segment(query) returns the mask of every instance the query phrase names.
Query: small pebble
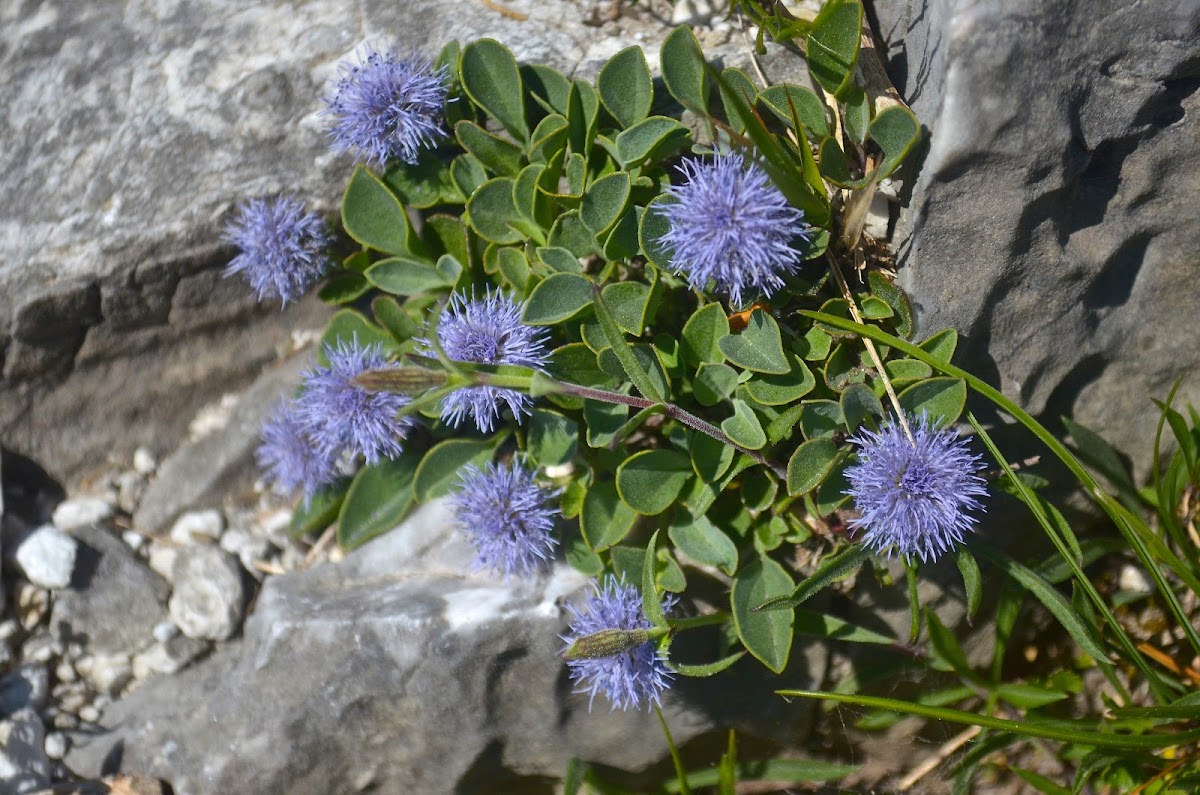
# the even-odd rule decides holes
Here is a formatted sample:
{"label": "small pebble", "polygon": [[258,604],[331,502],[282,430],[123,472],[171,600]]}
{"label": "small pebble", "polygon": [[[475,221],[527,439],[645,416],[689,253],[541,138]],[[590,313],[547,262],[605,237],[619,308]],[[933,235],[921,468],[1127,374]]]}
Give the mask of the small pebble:
{"label": "small pebble", "polygon": [[78,674],[71,662],[64,658],[58,662],[54,670],[55,677],[59,682],[71,683],[77,680]]}
{"label": "small pebble", "polygon": [[20,541],[15,554],[16,561],[30,581],[37,586],[50,589],[64,588],[69,585],[74,568],[77,548],[76,540],[53,525],[43,525],[33,531]]}
{"label": "small pebble", "polygon": [[1147,593],[1152,591],[1154,587],[1146,573],[1140,568],[1131,564],[1125,564],[1120,571],[1118,581],[1119,590],[1140,593]]}
{"label": "small pebble", "polygon": [[218,540],[224,529],[224,520],[220,512],[215,510],[185,512],[176,520],[169,533],[171,540],[182,545],[190,545],[198,542],[206,542]]}
{"label": "small pebble", "polygon": [[94,655],[82,658],[76,664],[76,669],[93,688],[100,693],[109,694],[117,693],[125,687],[133,677],[131,663],[129,655],[115,654],[113,655]]}
{"label": "small pebble", "polygon": [[132,530],[127,530],[122,533],[122,541],[135,552],[140,552],[147,542],[147,537],[136,531]]}
{"label": "small pebble", "polygon": [[258,571],[254,563],[264,561],[269,557],[272,547],[267,539],[236,528],[232,528],[227,530],[221,539],[220,544],[221,548],[238,557],[245,569],[253,574]]}
{"label": "small pebble", "polygon": [[134,471],[120,473],[116,480],[117,494],[117,505],[124,512],[131,514],[135,511],[146,489],[146,480],[142,475]]}
{"label": "small pebble", "polygon": [[179,551],[175,546],[153,541],[149,544],[148,558],[147,562],[150,568],[169,582],[172,581],[175,564]]}
{"label": "small pebble", "polygon": [[138,447],[133,454],[133,467],[136,472],[144,476],[148,476],[154,473],[157,467],[157,462],[153,454],[146,447]]}
{"label": "small pebble", "polygon": [[245,595],[240,566],[228,553],[213,546],[195,546],[180,551],[174,567],[174,591],[168,603],[168,610],[172,619],[187,637],[201,639],[224,640],[232,636],[240,627],[245,605]]}
{"label": "small pebble", "polygon": [[153,628],[152,633],[155,639],[164,643],[179,635],[179,629],[173,622],[163,622],[158,624]]}
{"label": "small pebble", "polygon": [[0,642],[6,642],[15,637],[20,629],[18,622],[11,618],[0,622]]}
{"label": "small pebble", "polygon": [[84,706],[78,711],[78,715],[81,721],[93,724],[99,721],[100,715],[99,710],[91,704]]}
{"label": "small pebble", "polygon": [[69,532],[87,526],[97,524],[111,517],[113,513],[111,505],[103,499],[92,497],[82,497],[63,501],[55,508],[52,518],[53,524],[62,531]]}
{"label": "small pebble", "polygon": [[60,732],[52,732],[46,736],[44,746],[46,756],[53,760],[61,760],[65,755],[67,750],[68,744],[66,736]]}
{"label": "small pebble", "polygon": [[44,630],[40,630],[26,640],[21,649],[21,655],[24,661],[31,662],[46,663],[54,657],[62,654],[61,643]]}
{"label": "small pebble", "polygon": [[48,591],[31,583],[20,583],[17,590],[18,614],[21,627],[28,630],[38,625],[49,610],[50,604]]}

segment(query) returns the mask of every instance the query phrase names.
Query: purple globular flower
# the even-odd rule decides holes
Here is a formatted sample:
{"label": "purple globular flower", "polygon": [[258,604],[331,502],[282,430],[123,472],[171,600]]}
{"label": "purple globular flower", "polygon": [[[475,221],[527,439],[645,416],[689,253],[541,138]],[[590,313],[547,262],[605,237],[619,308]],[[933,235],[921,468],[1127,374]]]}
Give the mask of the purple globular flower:
{"label": "purple globular flower", "polygon": [[[652,639],[609,656],[567,659],[571,679],[579,686],[575,692],[589,694],[589,711],[597,694],[603,693],[614,709],[649,709],[651,705],[661,706],[661,694],[670,687],[674,673]],[[565,652],[581,639],[610,630],[650,630],[652,625],[643,612],[641,594],[637,588],[610,577],[602,584],[598,584],[581,606],[567,604],[566,608],[571,615],[568,634],[559,637],[566,643]],[[662,601],[665,613],[673,608],[676,601],[672,595]]]}
{"label": "purple globular flower", "polygon": [[337,476],[336,457],[318,446],[307,431],[294,403],[284,401],[264,424],[261,433],[262,443],[256,450],[256,461],[276,491],[287,496],[301,490],[307,499],[323,486],[333,482]]}
{"label": "purple globular flower", "polygon": [[296,197],[281,196],[272,198],[255,198],[239,204],[223,233],[223,238],[241,251],[229,262],[224,275],[243,273],[260,301],[270,297],[279,297],[284,305],[299,298],[321,278],[332,262],[327,250],[333,240],[327,224],[319,214],[306,212],[303,202]]}
{"label": "purple globular flower", "polygon": [[462,475],[460,489],[452,496],[451,501],[458,522],[477,550],[477,567],[490,569],[506,577],[530,574],[548,560],[557,546],[553,531],[558,510],[552,503],[552,494],[538,485],[532,472],[515,461],[507,465],[490,463],[484,470],[471,466]]}
{"label": "purple globular flower", "polygon": [[659,239],[671,250],[671,268],[685,277],[694,289],[703,290],[712,285],[717,291],[728,294],[734,305],[740,305],[758,291],[767,297],[784,286],[784,276],[795,272],[803,259],[793,244],[798,238],[807,241],[810,229],[804,222],[803,212],[790,206],[781,191],[771,183],[761,167],[737,153],[717,154],[711,162],[685,158],[680,168],[687,180],[666,190],[676,201],[654,205],[669,224],[669,231]]}
{"label": "purple globular flower", "polygon": [[[501,293],[489,291],[483,299],[468,298],[462,294],[455,294],[437,327],[438,339],[447,356],[456,361],[480,363],[517,365],[538,369],[544,368],[548,361],[545,330],[523,324],[521,318],[523,307]],[[460,388],[445,397],[441,405],[441,418],[456,427],[469,416],[483,433],[490,433],[500,415],[501,405],[507,405],[518,422],[528,413],[533,401],[528,395],[513,389],[484,386]]]}
{"label": "purple globular flower", "polygon": [[333,457],[347,451],[352,456],[362,455],[369,464],[375,464],[383,457],[395,457],[401,453],[401,441],[413,423],[409,416],[397,417],[397,412],[410,401],[409,397],[388,392],[372,392],[352,382],[363,371],[391,367],[378,344],[365,346],[341,340],[336,347],[326,345],[325,352],[329,365],[316,367],[305,373],[304,387],[298,402],[298,416],[319,449]]}
{"label": "purple globular flower", "polygon": [[971,453],[966,442],[951,430],[936,430],[923,418],[909,420],[913,438],[909,439],[900,424],[893,421],[886,424],[877,432],[864,429],[849,438],[858,448],[858,463],[844,470],[850,487],[847,493],[852,496],[860,516],[848,522],[851,528],[865,529],[861,541],[873,549],[890,555],[892,551],[930,561],[960,545],[977,520],[970,512],[983,507],[979,498],[986,496],[985,481],[978,474],[984,467],[980,456]]}
{"label": "purple globular flower", "polygon": [[433,69],[430,62],[416,55],[405,58],[394,51],[382,52],[368,49],[357,65],[343,64],[333,95],[324,99],[328,107],[324,114],[334,117],[331,133],[333,149],[341,153],[349,153],[381,169],[391,160],[400,160],[410,164],[416,163],[420,150],[434,146],[438,139],[448,135],[440,122],[447,91],[445,69]]}

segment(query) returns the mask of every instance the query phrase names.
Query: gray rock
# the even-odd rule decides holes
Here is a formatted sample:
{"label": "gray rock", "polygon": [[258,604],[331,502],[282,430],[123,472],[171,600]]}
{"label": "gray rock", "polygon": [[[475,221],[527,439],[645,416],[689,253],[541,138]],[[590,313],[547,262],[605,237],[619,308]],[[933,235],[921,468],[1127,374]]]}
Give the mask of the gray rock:
{"label": "gray rock", "polygon": [[44,663],[22,663],[0,681],[0,717],[6,717],[26,707],[37,710],[45,706],[50,690],[48,669]]}
{"label": "gray rock", "polygon": [[157,467],[157,460],[152,452],[145,447],[138,447],[134,452],[132,461],[133,465],[133,470],[144,477],[148,477],[154,473]]}
{"label": "gray rock", "polygon": [[174,589],[168,605],[170,617],[186,637],[211,640],[226,640],[238,631],[244,613],[246,594],[239,563],[233,556],[215,546],[201,545],[180,550],[175,562],[173,579]]}
{"label": "gray rock", "polygon": [[50,763],[45,750],[45,729],[36,711],[25,707],[0,724],[0,791],[16,795],[35,792],[49,786],[51,770]]}
{"label": "gray rock", "polygon": [[37,586],[50,589],[66,588],[70,583],[75,564],[77,545],[76,540],[53,525],[44,525],[35,529],[21,540],[15,552],[15,560],[30,581]]}
{"label": "gray rock", "polygon": [[159,642],[135,656],[132,661],[132,674],[135,679],[144,679],[153,674],[175,674],[212,648],[210,641],[180,635],[172,624],[175,635]]}
{"label": "gray rock", "polygon": [[[909,0],[874,4],[894,80],[930,133],[909,202],[897,221],[902,283],[917,303],[921,334],[949,326],[963,333],[959,361],[1054,426],[1066,414],[1099,431],[1146,472],[1159,414],[1149,398],[1162,398],[1177,377],[1200,370],[1200,353],[1190,319],[1200,314],[1200,290],[1190,289],[1200,242],[1200,153],[1190,120],[1200,112],[1200,94],[1196,93],[1196,42],[1200,34],[1200,3],[1176,0],[1145,6],[1114,0],[1020,0]],[[1200,380],[1185,379],[1179,398],[1200,403]]]}
{"label": "gray rock", "polygon": [[60,760],[65,756],[68,746],[68,741],[66,735],[60,732],[53,732],[46,735],[43,747],[46,755],[50,760]]}
{"label": "gray rock", "polygon": [[[101,724],[108,732],[74,735],[66,763],[80,774],[93,775],[118,742],[123,750],[123,767],[167,778],[181,795],[230,792],[311,793],[351,792],[362,775],[379,791],[435,793],[493,791],[496,783],[526,776],[560,776],[572,755],[638,773],[667,758],[661,731],[653,714],[610,712],[601,704],[589,715],[586,696],[572,694],[557,635],[565,626],[559,601],[577,593],[587,580],[561,565],[533,581],[509,585],[470,572],[472,551],[453,529],[445,507],[434,502],[399,529],[351,553],[342,563],[267,579],[240,640],[175,676],[152,679],[105,710]],[[801,704],[786,704],[771,694],[774,687],[815,685],[824,676],[825,652],[815,644],[797,645],[792,668],[764,689],[758,664],[740,664],[712,681],[681,680],[666,696],[665,713],[678,743],[710,733],[723,742],[722,725],[738,725],[747,744],[767,735],[776,742],[795,743],[807,733],[812,712]],[[691,659],[713,659],[717,649],[702,642]]]}
{"label": "gray rock", "polygon": [[72,532],[82,527],[99,524],[110,518],[113,513],[112,506],[106,501],[97,497],[79,497],[62,501],[55,507],[52,519],[53,525],[65,532]]}
{"label": "gray rock", "polygon": [[95,691],[109,695],[118,694],[133,677],[130,655],[117,653],[119,654],[90,654],[79,659],[75,664],[76,670]]}
{"label": "gray rock", "polygon": [[153,627],[167,619],[165,606],[170,589],[167,583],[143,564],[118,537],[95,527],[83,527],[75,534],[80,543],[75,575],[71,587],[56,594],[51,614],[51,627],[56,636],[67,643],[79,641],[93,654],[127,654],[148,646],[153,640]]}

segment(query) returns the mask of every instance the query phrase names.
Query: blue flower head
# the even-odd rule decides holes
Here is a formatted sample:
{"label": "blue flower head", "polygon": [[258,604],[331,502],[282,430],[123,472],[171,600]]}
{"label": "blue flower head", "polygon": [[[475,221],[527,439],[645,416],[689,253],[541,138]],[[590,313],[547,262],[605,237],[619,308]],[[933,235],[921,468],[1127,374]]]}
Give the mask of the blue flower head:
{"label": "blue flower head", "polygon": [[281,196],[272,198],[255,198],[239,204],[223,232],[223,238],[240,250],[226,268],[225,276],[243,273],[260,301],[272,297],[279,297],[284,305],[299,298],[319,280],[332,263],[327,251],[332,239],[325,221],[319,214],[306,212],[302,201],[295,197]]}
{"label": "blue flower head", "polygon": [[892,551],[930,561],[962,544],[966,533],[971,531],[977,519],[969,512],[983,508],[979,498],[986,495],[985,482],[978,474],[983,468],[980,456],[971,454],[966,442],[950,430],[935,430],[923,417],[908,420],[914,437],[910,440],[898,422],[888,422],[877,432],[864,429],[849,438],[858,448],[858,463],[844,470],[850,487],[847,493],[852,496],[860,516],[848,522],[851,528],[864,529],[861,541],[877,552],[891,555]]}
{"label": "blue flower head", "polygon": [[[668,667],[666,658],[658,649],[653,640],[610,656],[567,659],[571,679],[580,687],[574,692],[589,693],[589,711],[598,693],[603,693],[614,709],[649,709],[652,704],[661,706],[661,693],[670,687],[674,672]],[[581,606],[567,603],[566,608],[571,615],[568,634],[560,637],[566,644],[565,651],[581,639],[608,630],[647,630],[653,627],[643,612],[641,594],[637,588],[610,577],[602,584],[598,584]],[[675,599],[669,595],[663,602],[664,612],[674,608]]]}
{"label": "blue flower head", "polygon": [[290,495],[301,489],[307,499],[321,487],[333,481],[336,476],[336,457],[316,445],[301,421],[295,403],[281,403],[261,429],[262,442],[256,452],[257,463],[278,493]]}
{"label": "blue flower head", "polygon": [[558,509],[552,505],[552,495],[536,483],[532,472],[515,462],[508,465],[489,464],[484,470],[471,466],[462,475],[460,489],[450,498],[458,523],[477,549],[477,564],[479,568],[488,568],[505,577],[530,574],[543,564],[555,550],[557,543],[552,534]]}
{"label": "blue flower head", "polygon": [[[438,339],[447,356],[456,361],[490,364],[518,365],[538,369],[544,368],[548,360],[544,330],[526,325],[521,320],[523,306],[497,292],[489,291],[483,299],[468,298],[462,294],[455,294],[437,327]],[[518,422],[528,413],[533,400],[527,395],[514,389],[479,386],[458,389],[445,397],[441,404],[441,418],[456,427],[469,416],[483,433],[491,433],[500,414],[502,404],[508,407]],[[433,355],[426,345],[425,354]]]}
{"label": "blue flower head", "polygon": [[336,457],[344,451],[353,456],[363,455],[369,465],[377,463],[381,457],[396,457],[401,451],[401,442],[413,422],[409,416],[397,417],[397,412],[411,400],[406,396],[385,392],[372,392],[354,383],[353,379],[364,371],[392,367],[384,356],[380,345],[360,346],[356,339],[352,342],[341,340],[336,347],[326,345],[325,350],[329,365],[316,367],[305,373],[303,390],[298,401],[298,416],[317,447],[326,454]]}
{"label": "blue flower head", "polygon": [[771,183],[762,168],[737,153],[718,154],[708,164],[698,159],[685,159],[680,167],[687,180],[666,190],[675,202],[655,204],[658,212],[667,219],[669,231],[659,239],[672,251],[671,267],[699,291],[711,287],[729,296],[735,306],[759,293],[768,296],[784,286],[784,276],[793,273],[801,263],[801,254],[792,246],[797,239],[808,240],[810,229],[804,222],[803,212],[790,206],[781,191]]}
{"label": "blue flower head", "polygon": [[440,121],[447,92],[445,69],[434,70],[430,62],[416,55],[404,58],[394,51],[382,52],[368,49],[357,65],[343,64],[333,95],[324,99],[327,106],[325,114],[334,118],[331,132],[333,149],[340,153],[349,153],[382,170],[390,160],[400,160],[410,164],[416,163],[420,149],[434,146],[438,139],[447,135]]}

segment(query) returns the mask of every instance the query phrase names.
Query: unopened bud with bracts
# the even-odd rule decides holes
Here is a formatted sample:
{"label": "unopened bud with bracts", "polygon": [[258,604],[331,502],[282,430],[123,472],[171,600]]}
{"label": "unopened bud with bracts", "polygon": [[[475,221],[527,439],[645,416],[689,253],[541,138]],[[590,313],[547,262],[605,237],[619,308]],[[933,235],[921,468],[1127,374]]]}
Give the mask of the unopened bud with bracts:
{"label": "unopened bud with bracts", "polygon": [[644,629],[625,630],[621,629],[605,629],[590,635],[579,638],[563,653],[566,660],[597,659],[613,656],[640,646],[649,640],[649,632]]}
{"label": "unopened bud with bracts", "polygon": [[354,380],[354,384],[372,392],[388,392],[407,395],[419,395],[431,389],[440,388],[447,383],[447,373],[423,367],[394,367],[396,368],[368,370],[357,375]]}

